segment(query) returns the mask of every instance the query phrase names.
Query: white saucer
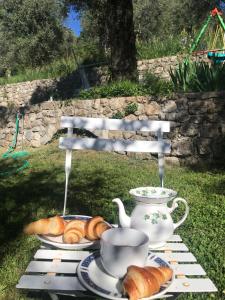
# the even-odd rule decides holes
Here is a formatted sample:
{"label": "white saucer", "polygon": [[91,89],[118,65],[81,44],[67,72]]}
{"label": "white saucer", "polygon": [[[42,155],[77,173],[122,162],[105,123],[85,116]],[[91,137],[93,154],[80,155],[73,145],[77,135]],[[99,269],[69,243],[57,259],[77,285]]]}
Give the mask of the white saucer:
{"label": "white saucer", "polygon": [[[96,251],[90,255],[80,262],[77,269],[78,277],[82,284],[89,290],[98,295],[108,299],[117,300],[128,300],[122,294],[122,281],[113,277],[106,272],[103,267],[101,261],[100,256],[100,252]],[[168,263],[161,258],[150,252],[149,253],[147,263],[148,266],[155,266],[153,267],[165,266],[170,267]],[[142,299],[156,299],[161,296],[167,292],[169,287],[174,279],[174,275],[171,280],[161,287],[159,293],[147,298]]]}
{"label": "white saucer", "polygon": [[[62,236],[63,235],[58,236],[44,235],[36,235],[39,240],[43,243],[60,249],[71,250],[78,250],[90,247],[91,246],[95,245],[95,246],[99,245],[99,240],[91,241],[84,238],[80,241],[80,243],[73,244],[69,244],[63,243]],[[91,216],[79,215],[68,215],[63,217],[65,221],[76,220],[82,220],[86,221],[91,218],[93,218]]]}

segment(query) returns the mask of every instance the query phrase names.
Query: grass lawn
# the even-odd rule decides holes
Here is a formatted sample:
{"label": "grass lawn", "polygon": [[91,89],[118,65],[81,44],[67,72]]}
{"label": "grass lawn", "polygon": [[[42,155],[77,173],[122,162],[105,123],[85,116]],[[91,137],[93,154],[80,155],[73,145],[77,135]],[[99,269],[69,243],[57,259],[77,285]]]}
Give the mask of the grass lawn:
{"label": "grass lawn", "polygon": [[[6,178],[0,177],[0,214],[1,218],[0,231],[0,299],[40,299],[35,297],[29,298],[22,292],[15,289],[18,280],[25,270],[28,263],[40,243],[33,237],[23,236],[22,231],[24,224],[39,218],[53,215],[62,212],[64,195],[64,166],[65,152],[58,149],[57,142],[36,150],[32,150],[29,160],[32,166],[23,173]],[[183,295],[178,299],[223,299],[225,287],[225,236],[224,232],[225,224],[224,214],[225,210],[225,171],[212,170],[208,171],[195,171],[183,168],[166,167],[165,186],[177,190],[180,196],[187,199],[190,207],[190,214],[182,227],[177,231],[210,277],[219,289],[219,293],[215,294],[189,295]],[[68,206],[68,213],[74,214],[101,215],[111,222],[117,222],[117,206],[110,201],[115,197],[120,197],[124,200],[128,213],[132,209],[133,203],[128,193],[130,188],[147,185],[158,186],[159,182],[157,174],[157,168],[154,162],[137,160],[116,154],[89,152],[74,152],[73,169],[69,183]],[[7,167],[6,162],[1,160],[0,171]],[[175,221],[182,212],[182,208],[174,216]]]}

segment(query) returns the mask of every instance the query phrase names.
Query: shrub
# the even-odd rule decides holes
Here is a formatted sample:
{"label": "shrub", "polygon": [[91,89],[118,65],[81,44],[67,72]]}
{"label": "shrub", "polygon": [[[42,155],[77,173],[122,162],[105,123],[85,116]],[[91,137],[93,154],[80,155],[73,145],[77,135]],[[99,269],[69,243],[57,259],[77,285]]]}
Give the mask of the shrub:
{"label": "shrub", "polygon": [[170,70],[170,74],[174,87],[175,91],[182,92],[196,92],[203,91],[201,92],[212,91],[218,91],[225,90],[225,80],[224,82],[225,74],[225,64],[217,64],[209,65],[208,63],[202,62],[196,63],[192,63],[188,62],[188,63],[179,64],[178,68],[174,70]]}
{"label": "shrub", "polygon": [[173,86],[171,82],[166,80],[164,80],[149,72],[147,72],[144,76],[144,78],[142,84],[147,93],[153,95],[170,95],[173,91]]}
{"label": "shrub", "polygon": [[84,90],[80,91],[79,96],[80,99],[87,99],[106,98],[119,97],[132,96],[145,95],[147,92],[143,86],[137,83],[131,81],[125,80],[124,81],[120,81],[111,83],[107,85],[103,85],[98,87],[94,87],[88,90]]}
{"label": "shrub", "polygon": [[125,107],[124,111],[120,112],[122,111],[119,111],[112,115],[112,118],[115,119],[121,119],[128,115],[133,114],[137,111],[138,107],[137,103],[130,103]]}
{"label": "shrub", "polygon": [[133,114],[137,111],[138,107],[137,103],[129,103],[125,108],[124,112],[125,116],[132,114]]}
{"label": "shrub", "polygon": [[124,113],[119,111],[117,112],[116,113],[112,115],[112,119],[120,119],[124,118]]}

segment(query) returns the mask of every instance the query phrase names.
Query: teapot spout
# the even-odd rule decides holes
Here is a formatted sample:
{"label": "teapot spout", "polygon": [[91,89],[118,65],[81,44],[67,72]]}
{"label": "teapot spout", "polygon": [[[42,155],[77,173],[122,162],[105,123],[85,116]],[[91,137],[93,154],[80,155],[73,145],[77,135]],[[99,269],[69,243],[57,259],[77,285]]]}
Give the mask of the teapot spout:
{"label": "teapot spout", "polygon": [[124,227],[130,227],[131,221],[130,217],[128,216],[127,215],[125,211],[124,206],[122,202],[119,198],[115,198],[117,199],[114,199],[111,201],[117,203],[119,210],[119,221],[121,226]]}

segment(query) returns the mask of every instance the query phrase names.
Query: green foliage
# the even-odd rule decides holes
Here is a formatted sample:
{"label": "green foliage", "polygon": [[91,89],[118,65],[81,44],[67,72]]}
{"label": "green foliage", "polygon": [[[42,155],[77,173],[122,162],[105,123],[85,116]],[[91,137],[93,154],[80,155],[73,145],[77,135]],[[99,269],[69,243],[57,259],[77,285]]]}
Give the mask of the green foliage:
{"label": "green foliage", "polygon": [[[56,143],[31,151],[30,161],[32,169],[26,171],[23,175],[5,178],[0,181],[0,192],[1,196],[0,207],[1,222],[0,227],[0,255],[1,259],[0,278],[0,299],[28,300],[30,297],[15,287],[19,279],[24,273],[28,264],[32,259],[40,243],[34,236],[24,236],[21,231],[24,225],[39,218],[62,214],[64,189],[64,170],[65,152],[59,151],[57,141]],[[214,169],[203,171],[194,171],[186,168],[172,167],[166,167],[166,186],[178,191],[180,197],[187,199],[190,209],[189,215],[185,222],[175,233],[180,235],[189,249],[194,255],[209,277],[215,284],[219,292],[211,295],[217,300],[222,300],[225,283],[224,271],[224,219],[225,201],[224,188],[225,172]],[[129,194],[129,189],[140,186],[158,186],[159,182],[158,175],[158,167],[154,162],[137,160],[115,154],[77,151],[70,178],[70,186],[68,194],[67,214],[101,215],[109,222],[118,223],[118,210],[112,199],[118,197],[123,200],[128,214],[133,210],[134,204]],[[207,300],[211,298],[210,294],[194,294],[184,293],[180,296],[182,300]],[[172,212],[175,223],[185,210],[181,207]],[[1,163],[1,168],[5,167]]]}
{"label": "green foliage", "polygon": [[178,68],[174,70],[170,70],[170,74],[174,87],[175,91],[182,92],[191,92],[220,91],[225,90],[225,80],[224,82],[225,74],[225,64],[215,64],[210,66],[208,63],[201,62],[199,63],[187,63],[179,64]]}
{"label": "green foliage", "polygon": [[116,113],[112,115],[112,119],[123,119],[124,117],[124,113],[120,111],[116,112]]}
{"label": "green foliage", "polygon": [[71,74],[77,67],[77,65],[76,61],[72,58],[68,59],[64,59],[56,60],[52,63],[48,65],[45,65],[40,67],[28,69],[24,69],[18,70],[16,75],[8,77],[0,77],[0,85],[4,85],[6,84],[22,82],[40,79],[54,78],[61,77]]}
{"label": "green foliage", "polygon": [[133,114],[137,111],[138,107],[137,103],[130,103],[125,107],[124,112],[125,116],[132,114]]}
{"label": "green foliage", "polygon": [[146,0],[138,1],[140,0],[133,0],[134,21],[136,36],[138,41],[149,41],[153,37],[157,35],[162,27],[162,25],[163,19],[162,21],[163,8],[160,4],[159,0],[152,1]]}
{"label": "green foliage", "polygon": [[131,81],[125,80],[124,81],[120,81],[111,83],[107,85],[103,85],[98,87],[94,87],[88,90],[82,90],[79,95],[80,100],[81,99],[86,99],[107,98],[118,97],[133,96],[144,95],[147,93],[146,92],[140,84]]}
{"label": "green foliage", "polygon": [[146,89],[147,93],[147,94],[154,95],[171,95],[173,91],[173,87],[171,82],[160,78],[150,72],[147,72],[144,77],[142,84],[145,91]]}
{"label": "green foliage", "polygon": [[125,107],[124,111],[119,111],[112,115],[112,119],[121,119],[128,115],[133,114],[138,110],[138,104],[136,103],[130,103]]}
{"label": "green foliage", "polygon": [[65,11],[63,1],[49,0],[2,0],[0,10],[0,47],[1,51],[0,60],[0,67],[3,71],[9,69],[12,71],[26,67],[37,67],[51,62],[56,58],[62,56],[70,55],[74,38],[70,31],[66,30],[62,25]]}
{"label": "green foliage", "polygon": [[141,59],[146,59],[161,58],[161,57],[177,55],[178,53],[182,54],[184,53],[188,53],[193,41],[192,36],[188,34],[185,30],[184,30],[177,34],[170,34],[166,35],[162,40],[162,37],[157,36],[153,36],[150,41],[141,41],[136,43],[137,49],[138,59],[143,60]]}

